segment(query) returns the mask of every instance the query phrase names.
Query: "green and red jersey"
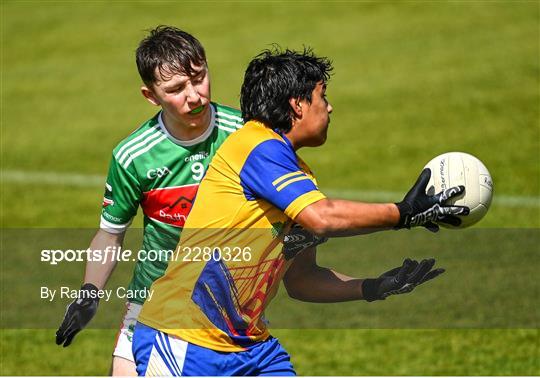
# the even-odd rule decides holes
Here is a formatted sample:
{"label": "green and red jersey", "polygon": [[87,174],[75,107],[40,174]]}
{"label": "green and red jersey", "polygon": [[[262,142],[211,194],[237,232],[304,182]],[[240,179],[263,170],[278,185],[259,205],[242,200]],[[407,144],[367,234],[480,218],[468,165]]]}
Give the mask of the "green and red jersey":
{"label": "green and red jersey", "polygon": [[[128,289],[133,290],[148,289],[154,280],[163,275],[167,266],[166,251],[172,251],[176,248],[182,228],[191,209],[199,184],[214,154],[228,136],[244,125],[238,110],[215,103],[211,103],[212,116],[210,126],[201,136],[189,141],[182,141],[175,138],[168,132],[162,121],[161,112],[146,122],[125,139],[114,149],[106,184],[100,227],[110,233],[120,233],[126,230],[140,206],[144,214],[144,225],[142,251],[154,251],[152,258],[138,261]],[[142,304],[143,300],[135,298],[130,301]],[[155,260],[156,253],[160,253],[160,258]]]}

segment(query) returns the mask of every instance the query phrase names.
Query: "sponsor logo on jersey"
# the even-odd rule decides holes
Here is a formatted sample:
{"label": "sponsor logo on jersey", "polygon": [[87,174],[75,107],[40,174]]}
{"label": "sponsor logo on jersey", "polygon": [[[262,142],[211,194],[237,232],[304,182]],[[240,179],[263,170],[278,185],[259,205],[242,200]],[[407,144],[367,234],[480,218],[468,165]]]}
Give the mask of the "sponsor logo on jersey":
{"label": "sponsor logo on jersey", "polygon": [[158,168],[154,168],[150,169],[147,171],[146,176],[149,180],[150,179],[160,178],[170,173],[172,173],[171,172],[168,167],[164,166],[165,167]]}
{"label": "sponsor logo on jersey", "polygon": [[187,216],[191,210],[194,199],[198,189],[198,184],[186,185],[186,186],[156,189],[144,193],[143,199],[141,203],[144,214],[150,218],[177,227],[183,227],[185,223]]}
{"label": "sponsor logo on jersey", "polygon": [[192,162],[206,159],[209,156],[209,152],[206,151],[202,151],[190,156],[189,156],[184,159],[185,162]]}
{"label": "sponsor logo on jersey", "polygon": [[115,223],[122,223],[122,219],[121,219],[110,214],[105,211],[103,211],[102,214],[106,219]]}

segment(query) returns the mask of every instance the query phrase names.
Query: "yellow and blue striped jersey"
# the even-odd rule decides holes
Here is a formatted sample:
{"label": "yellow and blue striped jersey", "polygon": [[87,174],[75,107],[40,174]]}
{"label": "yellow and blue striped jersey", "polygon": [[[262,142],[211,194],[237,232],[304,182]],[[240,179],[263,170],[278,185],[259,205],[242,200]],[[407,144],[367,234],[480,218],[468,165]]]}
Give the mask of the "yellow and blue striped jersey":
{"label": "yellow and blue striped jersey", "polygon": [[282,252],[282,241],[294,218],[307,206],[326,197],[317,188],[315,179],[307,165],[298,157],[288,139],[258,122],[250,121],[241,129],[231,135],[217,151],[200,185],[195,202],[185,224],[178,246],[163,277],[154,282],[152,299],[146,301],[139,317],[140,322],[198,345],[221,351],[241,351],[255,342],[265,340],[269,335],[263,317],[264,310],[277,291],[280,282],[290,263]]}

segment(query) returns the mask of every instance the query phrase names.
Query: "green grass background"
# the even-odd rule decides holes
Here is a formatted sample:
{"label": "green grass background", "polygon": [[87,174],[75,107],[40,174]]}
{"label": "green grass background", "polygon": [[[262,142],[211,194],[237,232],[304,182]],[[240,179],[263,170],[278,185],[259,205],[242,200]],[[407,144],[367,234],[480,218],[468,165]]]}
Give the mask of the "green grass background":
{"label": "green grass background", "polygon": [[[299,152],[316,173],[322,188],[334,191],[357,190],[406,192],[427,160],[451,149],[476,154],[489,168],[495,183],[495,201],[479,228],[540,228],[539,29],[539,5],[538,1],[400,2],[132,2],[6,1],[1,2],[1,223],[3,230],[31,228],[97,228],[102,192],[101,185],[76,186],[15,181],[9,177],[13,171],[105,175],[113,146],[157,110],[146,103],[138,92],[139,81],[134,62],[134,50],[147,29],[159,24],[173,24],[195,34],[206,48],[212,77],[213,99],[236,107],[244,70],[251,57],[274,42],[293,49],[308,45],[334,61],[335,72],[327,92],[334,109],[327,143],[323,147]],[[495,299],[500,281],[522,276],[514,290],[530,293],[531,302],[515,307],[520,314],[531,310],[537,325],[528,329],[396,329],[306,329],[282,329],[273,331],[290,353],[299,375],[540,375],[540,353],[537,304],[538,245],[531,244],[510,278],[501,271],[486,280]],[[106,375],[115,334],[114,330],[85,330],[70,348],[62,349],[53,344],[53,328],[45,330],[2,329],[1,375]],[[396,260],[380,261],[376,246],[360,252],[365,271],[374,274]],[[2,312],[6,311],[10,279],[15,274],[5,262],[9,249],[2,243]],[[353,256],[345,242],[343,255],[324,254],[323,263],[352,268],[338,259]],[[111,284],[126,284],[132,267],[125,265],[116,271]],[[508,206],[497,197],[526,196],[528,203]],[[82,266],[75,266],[64,274],[74,285],[82,275]],[[469,262],[477,269],[490,259],[484,254],[471,255]],[[31,263],[19,276],[26,281],[40,276]],[[121,318],[118,307],[104,305],[100,313]],[[508,251],[495,242],[485,247],[497,255]],[[438,259],[442,265],[455,263],[449,251]],[[414,250],[414,246],[396,251],[397,264],[402,255]],[[452,291],[451,280],[441,280],[439,286]],[[36,258],[22,253],[20,264]],[[40,317],[40,308],[28,309]],[[466,297],[467,285],[458,288]],[[392,303],[418,298],[418,294]],[[359,312],[368,305],[358,302]]]}

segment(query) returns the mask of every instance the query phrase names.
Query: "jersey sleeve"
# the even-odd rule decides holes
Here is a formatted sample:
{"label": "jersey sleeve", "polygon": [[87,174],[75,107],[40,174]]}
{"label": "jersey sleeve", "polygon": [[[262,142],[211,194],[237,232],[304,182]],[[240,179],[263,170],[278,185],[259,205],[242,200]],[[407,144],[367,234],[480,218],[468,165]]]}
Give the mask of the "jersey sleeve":
{"label": "jersey sleeve", "polygon": [[130,170],[134,166],[131,165],[126,168],[119,164],[113,154],[109,169],[103,201],[100,228],[111,233],[120,233],[125,231],[130,224],[133,217],[136,215],[138,207],[142,197],[142,192],[140,183],[135,172]]}
{"label": "jersey sleeve", "polygon": [[274,139],[265,141],[252,150],[245,162],[240,173],[240,179],[244,194],[248,200],[263,199],[271,203],[282,211],[293,220],[305,207],[326,197],[319,191],[314,181],[313,177],[300,168],[294,151],[283,142]]}

